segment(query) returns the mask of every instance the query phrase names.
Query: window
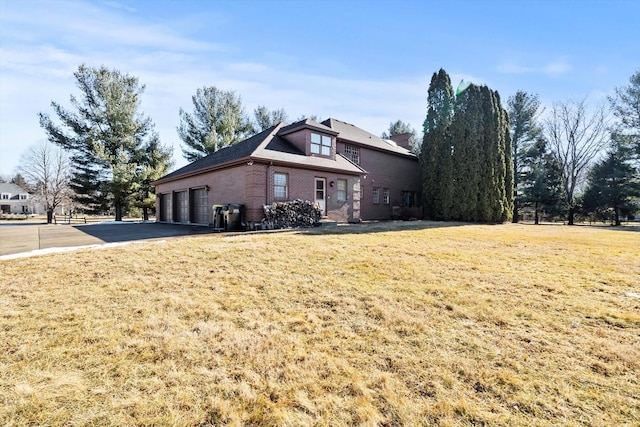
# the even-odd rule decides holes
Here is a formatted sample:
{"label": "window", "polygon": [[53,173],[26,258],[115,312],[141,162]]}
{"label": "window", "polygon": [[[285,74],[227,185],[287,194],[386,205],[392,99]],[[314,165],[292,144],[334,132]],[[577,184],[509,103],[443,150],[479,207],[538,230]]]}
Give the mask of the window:
{"label": "window", "polygon": [[19,198],[21,199],[19,200],[27,200],[28,196],[27,194],[20,194]]}
{"label": "window", "polygon": [[274,194],[275,198],[287,199],[288,187],[287,183],[288,179],[288,175],[281,173],[274,173]]}
{"label": "window", "polygon": [[388,188],[384,188],[383,191],[383,203],[386,204],[390,204],[390,195],[389,190]]}
{"label": "window", "polygon": [[9,198],[9,194],[5,193],[4,192],[1,196],[1,199],[4,200],[8,200]]}
{"label": "window", "polygon": [[374,204],[379,204],[380,202],[380,194],[378,186],[373,188],[373,193],[372,200]]}
{"label": "window", "polygon": [[324,156],[330,156],[331,154],[332,138],[328,136],[311,133],[311,153],[316,154],[320,154]]}
{"label": "window", "polygon": [[417,201],[417,193],[408,191],[402,191],[401,194],[401,205],[405,207],[413,207],[418,206]]}
{"label": "window", "polygon": [[352,161],[353,163],[358,164],[360,163],[359,154],[359,147],[357,147],[349,145],[345,145],[344,153],[345,157],[346,157]]}
{"label": "window", "polygon": [[337,201],[342,202],[346,201],[347,199],[347,181],[344,179],[338,179],[337,182]]}

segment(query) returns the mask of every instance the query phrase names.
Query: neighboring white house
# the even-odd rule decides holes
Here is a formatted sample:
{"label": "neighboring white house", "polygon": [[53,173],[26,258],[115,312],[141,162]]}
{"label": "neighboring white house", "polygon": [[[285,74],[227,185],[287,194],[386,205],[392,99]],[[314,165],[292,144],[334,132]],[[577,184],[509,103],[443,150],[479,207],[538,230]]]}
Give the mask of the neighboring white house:
{"label": "neighboring white house", "polygon": [[4,214],[14,213],[19,214],[27,214],[36,213],[36,205],[31,198],[29,193],[18,185],[11,183],[0,183],[0,211]]}

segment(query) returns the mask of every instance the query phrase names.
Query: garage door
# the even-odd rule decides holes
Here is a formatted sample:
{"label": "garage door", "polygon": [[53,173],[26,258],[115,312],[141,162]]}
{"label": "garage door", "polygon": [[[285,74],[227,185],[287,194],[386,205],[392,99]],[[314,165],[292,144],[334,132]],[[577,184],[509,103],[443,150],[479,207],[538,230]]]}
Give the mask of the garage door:
{"label": "garage door", "polygon": [[187,223],[189,221],[188,210],[189,206],[188,199],[188,191],[181,191],[176,193],[175,191],[174,196],[176,200],[175,202],[176,212],[175,210],[176,215],[175,222],[183,223]]}
{"label": "garage door", "polygon": [[167,222],[172,221],[172,200],[170,192],[169,194],[160,194],[160,221]]}
{"label": "garage door", "polygon": [[198,224],[208,224],[208,198],[206,190],[203,188],[201,189],[195,189],[191,190],[191,196],[192,200],[191,209],[191,222]]}

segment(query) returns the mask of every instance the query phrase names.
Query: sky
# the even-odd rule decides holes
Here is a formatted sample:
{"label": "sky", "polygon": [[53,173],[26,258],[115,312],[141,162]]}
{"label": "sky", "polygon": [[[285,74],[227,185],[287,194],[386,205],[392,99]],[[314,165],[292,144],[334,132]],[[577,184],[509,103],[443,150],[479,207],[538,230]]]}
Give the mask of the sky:
{"label": "sky", "polygon": [[427,109],[427,91],[432,74],[444,67],[455,86],[462,79],[499,91],[503,104],[518,90],[538,95],[543,105],[586,98],[591,103],[605,102],[617,87],[628,86],[631,75],[640,69],[640,0],[486,0],[448,1],[426,0],[255,0],[148,0],[0,0],[0,176],[13,177],[23,152],[47,138],[38,121],[40,111],[54,118],[51,101],[70,107],[70,95],[79,95],[73,75],[81,64],[96,68],[103,66],[137,77],[146,87],[141,99],[141,112],[152,119],[163,144],[173,147],[174,169],[186,165],[177,131],[180,108],[193,112],[192,96],[204,85],[237,92],[248,115],[259,105],[286,111],[291,121],[309,115],[346,121],[375,134],[382,134],[397,119],[408,123],[420,133]]}

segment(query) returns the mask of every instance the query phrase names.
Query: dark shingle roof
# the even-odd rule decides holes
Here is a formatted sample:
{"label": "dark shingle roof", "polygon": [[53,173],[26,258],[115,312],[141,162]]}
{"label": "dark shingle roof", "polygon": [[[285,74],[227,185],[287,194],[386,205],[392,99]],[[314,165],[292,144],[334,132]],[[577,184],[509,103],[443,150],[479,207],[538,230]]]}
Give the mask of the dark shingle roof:
{"label": "dark shingle roof", "polygon": [[316,122],[310,119],[306,119],[301,121],[288,125],[280,129],[278,133],[280,135],[285,135],[296,131],[300,129],[307,128],[316,129],[325,133],[336,135],[337,131],[334,130],[329,127],[322,124]]}
{"label": "dark shingle roof", "polygon": [[160,178],[156,181],[164,181],[181,176],[199,172],[204,169],[208,169],[226,163],[249,157],[259,146],[266,138],[270,136],[273,131],[282,125],[278,124],[255,135],[245,140],[230,146],[226,147],[195,161],[183,167]]}
{"label": "dark shingle roof", "polygon": [[321,122],[335,131],[339,132],[338,139],[345,140],[357,143],[381,150],[411,157],[417,157],[411,151],[399,146],[391,140],[386,140],[380,137],[370,133],[351,124],[331,118]]}
{"label": "dark shingle roof", "polygon": [[277,135],[272,138],[272,140],[266,145],[265,149],[270,150],[293,154],[301,155],[305,155],[305,153],[284,139]]}
{"label": "dark shingle roof", "polygon": [[337,135],[338,131],[309,119],[306,119],[287,126],[281,123],[233,145],[219,150],[162,177],[154,183],[157,184],[206,172],[226,165],[243,162],[250,159],[258,161],[279,162],[293,165],[301,168],[331,170],[349,174],[358,175],[367,172],[338,153],[334,159],[321,156],[309,156],[279,135],[285,135],[303,129],[314,129],[330,134]]}

